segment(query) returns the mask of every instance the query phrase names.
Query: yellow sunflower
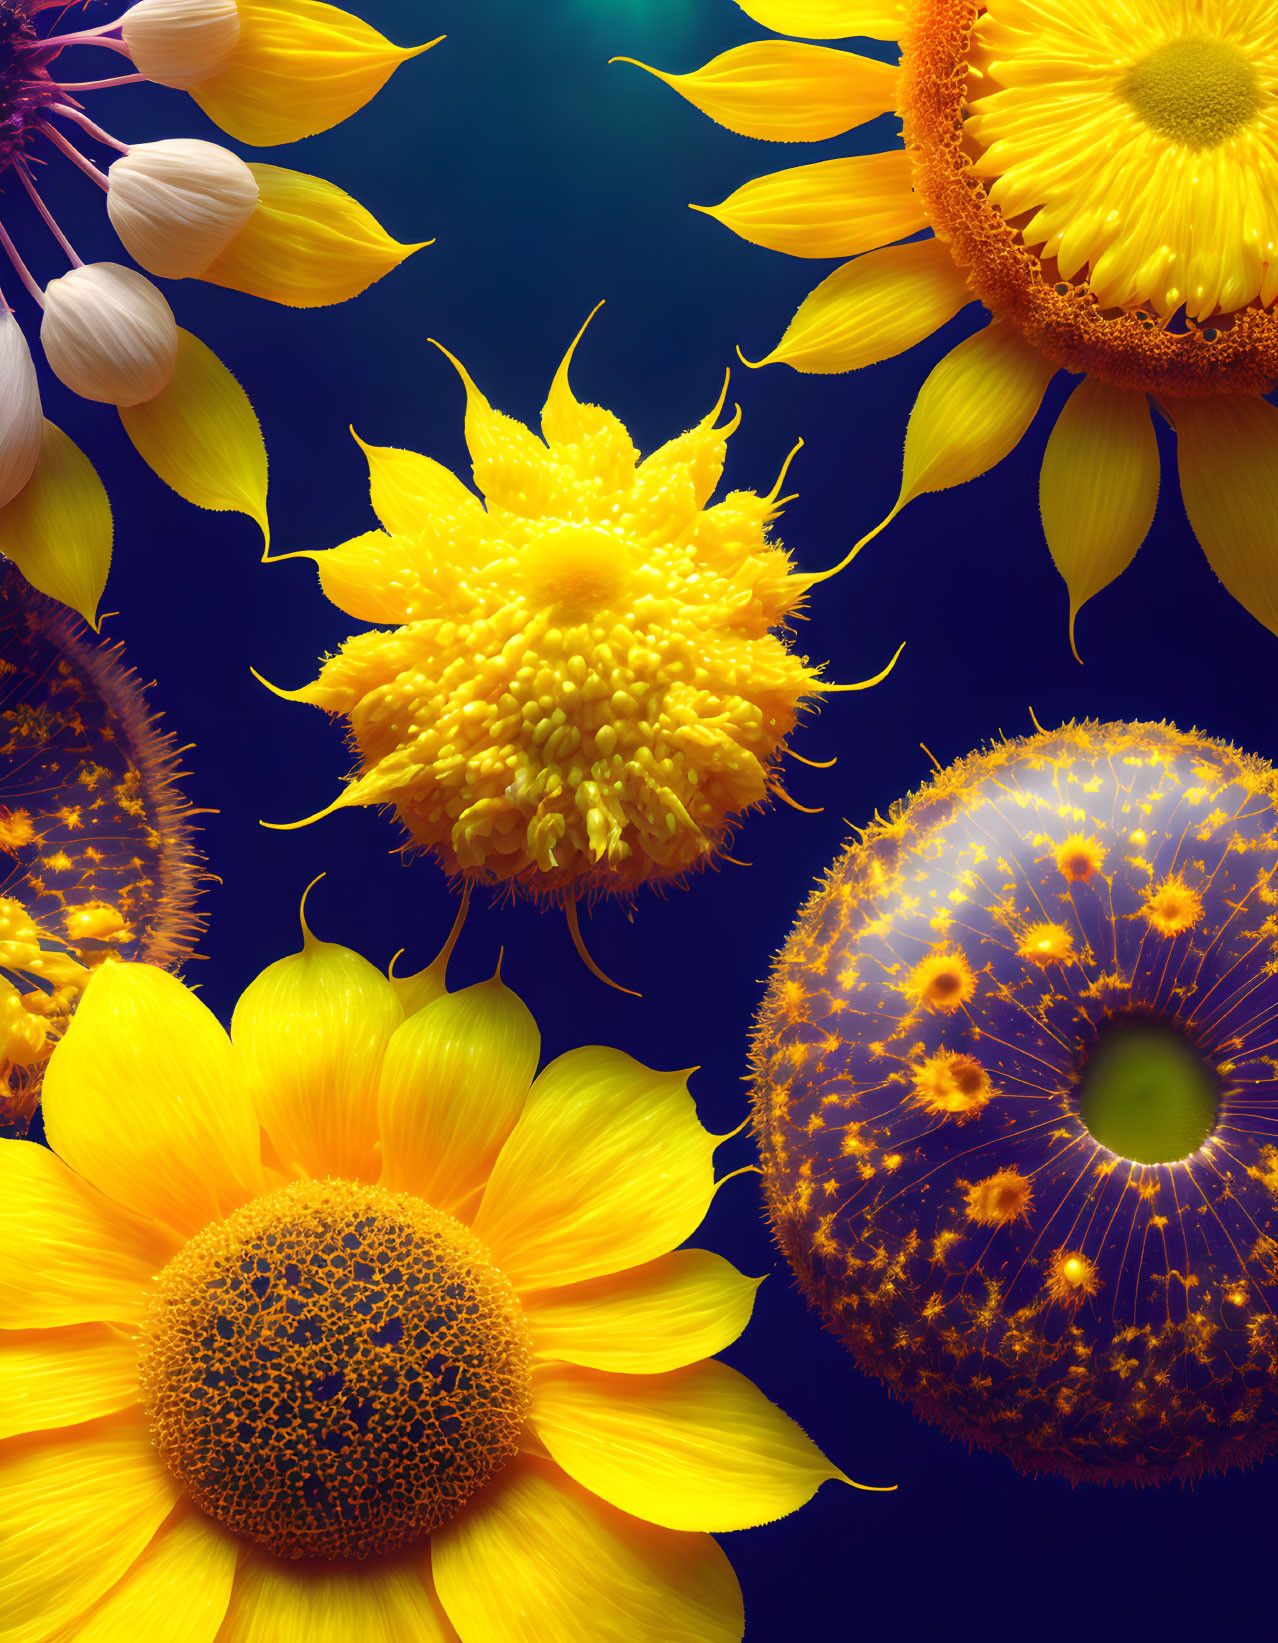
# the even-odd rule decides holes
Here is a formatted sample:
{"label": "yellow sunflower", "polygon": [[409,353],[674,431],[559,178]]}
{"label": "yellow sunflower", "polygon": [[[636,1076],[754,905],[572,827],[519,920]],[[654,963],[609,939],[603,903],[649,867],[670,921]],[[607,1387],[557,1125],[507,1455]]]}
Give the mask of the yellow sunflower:
{"label": "yellow sunflower", "polygon": [[900,70],[840,49],[775,40],[729,50],[695,74],[659,76],[730,130],[771,140],[818,141],[895,108],[904,120],[904,148],[793,168],[749,182],[707,212],[748,241],[799,257],[853,256],[812,292],[767,358],[807,372],[845,372],[892,357],[929,335],[975,296],[990,311],[990,325],[949,352],[922,385],[907,427],[901,492],[889,520],[915,496],[976,478],[1017,446],[1058,368],[1080,377],[1050,435],[1041,471],[1040,505],[1048,546],[1069,590],[1071,643],[1077,610],[1126,568],[1152,523],[1160,477],[1150,399],[1176,431],[1181,493],[1193,530],[1225,588],[1273,632],[1278,628],[1278,409],[1264,398],[1278,376],[1278,10],[1270,0],[1130,0],[1125,4],[1027,0],[737,0],[749,17],[776,31],[820,40],[854,36],[901,42]]}
{"label": "yellow sunflower", "polygon": [[229,1038],[209,1011],[168,972],[120,962],[95,976],[45,1075],[46,1147],[0,1141],[0,1630],[7,1643],[157,1639],[162,1643],[425,1643],[727,1643],[744,1631],[739,1584],[711,1533],[766,1522],[794,1510],[840,1471],[743,1376],[710,1358],[746,1325],[757,1285],[715,1254],[681,1247],[713,1200],[715,1138],[699,1124],[683,1073],[658,1073],[607,1047],[570,1050],[537,1073],[539,1034],[528,1009],[497,979],[448,993],[442,957],[415,977],[389,980],[358,954],[305,935],[303,952],[267,967],[237,1002]]}

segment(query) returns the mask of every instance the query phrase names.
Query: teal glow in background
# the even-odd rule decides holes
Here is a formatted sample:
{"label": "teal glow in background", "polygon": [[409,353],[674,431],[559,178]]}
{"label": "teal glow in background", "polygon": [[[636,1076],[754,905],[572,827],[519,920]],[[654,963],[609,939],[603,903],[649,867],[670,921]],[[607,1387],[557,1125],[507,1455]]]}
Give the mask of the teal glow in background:
{"label": "teal glow in background", "polygon": [[[359,12],[398,41],[449,39],[402,70],[372,105],[337,130],[264,157],[338,181],[400,238],[438,241],[357,301],[327,312],[290,312],[194,283],[168,288],[178,320],[210,344],[241,377],[260,411],[270,453],[275,551],[331,546],[370,527],[364,461],[346,425],[374,443],[414,446],[465,474],[462,387],[430,336],[458,354],[495,406],[533,420],[564,348],[596,300],[609,299],[577,356],[576,390],[618,412],[644,451],[693,424],[714,402],[726,364],[744,414],[724,483],[767,489],[797,436],[805,438],[778,533],[805,569],[828,566],[895,501],[906,415],[930,364],[979,322],[971,310],[904,357],[845,379],[738,368],[733,347],[758,358],[832,263],[802,263],[742,243],[686,203],[716,203],[747,178],[809,160],[888,146],[897,124],[888,118],[819,148],[756,144],[717,128],[653,78],[606,60],[619,52],[682,72],[761,32],[728,0],[360,0]],[[818,598],[797,642],[842,681],[873,674],[907,640],[897,672],[874,692],[832,699],[795,744],[809,758],[839,757],[834,771],[793,770],[790,790],[820,816],[777,810],[746,825],[734,852],[752,864],[596,913],[585,934],[601,966],[646,996],[628,1000],[594,983],[575,958],[561,916],[477,900],[453,972],[462,983],[489,973],[504,946],[504,975],[540,1019],[547,1057],[578,1042],[610,1042],[661,1068],[701,1065],[692,1086],[711,1129],[731,1130],[745,1116],[744,1044],[771,958],[803,896],[850,832],[927,776],[922,741],[945,763],[990,736],[1079,716],[1176,719],[1275,759],[1277,642],[1223,592],[1191,538],[1179,500],[1171,449],[1156,526],[1129,573],[1082,613],[1078,667],[1066,644],[1066,600],[1036,519],[1037,472],[1046,433],[1068,387],[1058,379],[1023,446],[981,481],[918,501]],[[773,1527],[724,1538],[746,1592],[750,1643],[943,1637],[949,1642],[1246,1636],[1271,1623],[1274,1468],[1139,1494],[1021,1476],[1001,1457],[967,1453],[862,1376],[795,1293],[760,1220],[758,1181],[745,1175],[723,1190],[700,1239],[767,1280],[751,1330],[725,1356],[796,1417],[849,1475],[900,1490],[867,1496],[827,1485],[809,1509]],[[375,812],[344,813],[299,833],[268,833],[257,822],[309,815],[331,800],[348,765],[340,729],[317,711],[272,699],[249,675],[251,665],[282,686],[300,685],[355,626],[326,603],[305,560],[263,568],[251,523],[192,511],[141,466],[111,415],[50,385],[45,408],[100,464],[116,505],[117,545],[107,623],[190,754],[189,798],[220,813],[204,822],[210,929],[188,974],[222,1018],[259,968],[296,946],[298,895],[317,872],[329,875],[309,904],[315,930],[385,963],[401,947],[411,968],[434,956],[455,908],[435,868],[397,856],[398,834]],[[218,134],[184,96],[147,87],[99,98],[89,108],[127,139]],[[85,260],[116,254],[95,190],[60,174],[57,212]],[[719,1155],[724,1172],[751,1161],[746,1134]]]}

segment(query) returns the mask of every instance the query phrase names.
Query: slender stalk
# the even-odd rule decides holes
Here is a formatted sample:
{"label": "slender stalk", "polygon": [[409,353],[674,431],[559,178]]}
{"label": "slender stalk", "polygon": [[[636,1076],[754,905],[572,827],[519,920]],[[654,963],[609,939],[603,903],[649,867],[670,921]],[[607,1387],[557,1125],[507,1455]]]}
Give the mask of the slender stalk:
{"label": "slender stalk", "polygon": [[131,58],[131,52],[122,40],[103,35],[97,35],[87,32],[68,35],[52,35],[36,42],[39,46],[55,46],[59,48],[81,45],[102,47]]}
{"label": "slender stalk", "polygon": [[40,129],[56,147],[80,169],[93,179],[105,190],[109,189],[109,179],[83,155],[57,130],[45,121],[40,121]]}
{"label": "slender stalk", "polygon": [[[128,146],[112,136],[94,123],[79,109],[68,104],[51,104],[49,111],[72,120],[103,145],[111,147],[122,153],[128,153]],[[42,127],[47,131],[52,129],[42,120]]]}
{"label": "slender stalk", "polygon": [[0,246],[4,249],[20,278],[31,296],[43,310],[44,304],[43,292],[30,273],[1,222],[0,224]]}
{"label": "slender stalk", "polygon": [[68,92],[92,91],[118,86],[139,83],[146,79],[140,72],[93,81],[77,82],[56,82],[61,90]]}
{"label": "slender stalk", "polygon": [[70,261],[73,267],[82,267],[83,263],[46,206],[34,184],[24,164],[15,168],[25,188],[41,216],[57,240]]}

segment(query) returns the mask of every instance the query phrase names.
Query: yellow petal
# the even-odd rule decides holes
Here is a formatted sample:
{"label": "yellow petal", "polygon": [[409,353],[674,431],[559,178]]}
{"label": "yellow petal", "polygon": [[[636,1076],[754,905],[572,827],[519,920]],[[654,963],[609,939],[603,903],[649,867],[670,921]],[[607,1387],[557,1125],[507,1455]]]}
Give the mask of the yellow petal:
{"label": "yellow petal", "polygon": [[368,445],[352,430],[353,436],[365,454],[369,468],[371,504],[381,524],[391,535],[411,535],[430,526],[440,516],[476,517],[482,510],[479,501],[458,477],[433,459],[412,451]]}
{"label": "yellow petal", "polygon": [[111,562],[113,526],[107,493],[91,463],[68,436],[45,419],[39,462],[24,488],[0,510],[0,553],[13,562],[31,586],[78,611],[96,630],[96,614]]}
{"label": "yellow petal", "polygon": [[898,355],[935,331],[973,298],[964,274],[957,268],[944,243],[932,238],[868,252],[836,270],[805,298],[775,349],[756,364],[786,363],[802,373],[831,374],[855,370]]}
{"label": "yellow petal", "polygon": [[522,517],[538,517],[553,512],[558,483],[551,468],[548,449],[526,426],[492,407],[458,359],[437,343],[460,375],[467,394],[464,435],[472,460],[474,481],[488,502]]}
{"label": "yellow petal", "polygon": [[320,178],[270,165],[254,164],[249,167],[259,188],[259,201],[250,218],[216,259],[200,275],[203,280],[296,308],[312,308],[343,302],[360,293],[430,241],[404,245],[391,238],[369,212],[340,188]]}
{"label": "yellow petal", "polygon": [[746,183],[716,207],[691,207],[711,216],[748,242],[800,257],[850,256],[902,238],[929,225],[912,192],[910,161],[903,149],[880,154],[827,160],[767,175]]}
{"label": "yellow petal", "polygon": [[198,338],[180,329],[177,363],[166,387],[151,401],[120,409],[121,422],[138,452],[162,480],[187,501],[211,511],[237,511],[252,517],[269,539],[267,511],[267,458],[260,427],[247,395],[227,367]]}
{"label": "yellow petal", "polygon": [[77,1621],[73,1636],[77,1643],[215,1643],[229,1602],[241,1543],[194,1507],[184,1506],[167,1521],[128,1572],[89,1613]]}
{"label": "yellow petal", "polygon": [[497,1159],[474,1226],[498,1263],[519,1289],[558,1287],[640,1265],[678,1246],[697,1228],[715,1192],[711,1159],[717,1141],[699,1124],[684,1073],[656,1073],[616,1049],[590,1047],[569,1051],[550,1064],[535,1081],[521,1117]]}
{"label": "yellow petal", "polygon": [[50,1149],[29,1142],[0,1140],[0,1329],[55,1327],[99,1320],[135,1325],[144,1311],[144,1291],[174,1250],[75,1174]]}
{"label": "yellow petal", "polygon": [[739,1643],[745,1628],[740,1586],[724,1553],[707,1534],[673,1534],[627,1517],[586,1493],[549,1462],[521,1454],[466,1512],[430,1538],[434,1579],[443,1607],[468,1643],[598,1643],[623,1638],[628,1643]]}
{"label": "yellow petal", "polygon": [[0,1636],[8,1643],[39,1643],[80,1616],[120,1579],[144,1550],[182,1493],[151,1443],[145,1417],[139,1412],[62,1433],[11,1439],[0,1453]]}
{"label": "yellow petal", "polygon": [[0,1438],[47,1429],[66,1427],[129,1408],[139,1402],[138,1351],[132,1339],[102,1323],[90,1323],[53,1330],[0,1330]]}
{"label": "yellow petal", "polygon": [[317,0],[238,0],[239,37],[227,68],[219,75],[188,88],[193,99],[218,126],[244,142],[258,146],[288,143],[333,127],[365,105],[381,89],[399,64],[431,48],[438,40],[417,47],[397,48],[361,19]]}
{"label": "yellow petal", "polygon": [[223,1629],[217,1643],[455,1643],[456,1635],[439,1614],[428,1586],[424,1556],[420,1553],[386,1559],[372,1558],[343,1565],[294,1563],[251,1552],[239,1570]]}
{"label": "yellow petal", "polygon": [[535,1356],[621,1373],[659,1374],[712,1356],[738,1337],[749,1321],[759,1281],[747,1278],[721,1257],[705,1250],[679,1249],[629,1271],[539,1294],[527,1294],[520,1298],[531,1329]]}
{"label": "yellow petal", "polygon": [[1157,444],[1145,393],[1117,389],[1089,375],[1077,386],[1066,403],[1047,444],[1040,477],[1040,508],[1048,546],[1070,594],[1069,633],[1073,649],[1075,618],[1084,604],[1125,570],[1144,539],[1153,520],[1159,490],[1159,460]]}
{"label": "yellow petal", "polygon": [[374,1182],[379,1172],[377,1085],[385,1048],[402,1019],[402,1010],[391,984],[372,964],[350,949],[316,940],[303,920],[304,950],[273,963],[251,982],[236,1004],[231,1023],[232,1042],[254,1105],[284,1167],[319,1180],[330,1175]]}
{"label": "yellow petal", "polygon": [[814,39],[862,37],[884,40],[898,40],[904,31],[906,19],[906,0],[737,0],[737,5],[754,21],[779,33]]}
{"label": "yellow petal", "polygon": [[577,400],[569,381],[569,373],[576,348],[602,302],[592,311],[569,347],[555,375],[541,415],[541,435],[562,459],[566,459],[579,477],[595,479],[604,492],[624,491],[633,479],[638,454],[626,428],[614,414],[604,408]]}
{"label": "yellow petal", "polygon": [[51,1146],[76,1171],[126,1207],[187,1235],[221,1213],[233,1209],[262,1190],[259,1125],[225,1032],[206,1007],[174,977],[155,966],[121,962],[103,966],[89,983],[68,1029],[48,1062],[43,1093],[46,1131]]}
{"label": "yellow petal", "polygon": [[1049,380],[1057,369],[1025,341],[1015,326],[996,322],[960,343],[935,366],[916,398],[907,429],[901,491],[896,510],[920,494],[959,485],[988,471],[1015,447],[1033,419]]}
{"label": "yellow petal", "polygon": [[1278,408],[1254,395],[1216,395],[1167,401],[1164,405],[1176,428],[1181,491],[1189,521],[1215,573],[1228,590],[1259,621],[1278,634]]}
{"label": "yellow petal", "polygon": [[494,1161],[524,1108],[540,1055],[540,1035],[532,1015],[520,999],[496,979],[443,996],[408,1018],[390,1040],[382,1070],[379,1107],[384,1160],[383,1186],[418,1195],[439,1208],[470,1219]]}
{"label": "yellow petal", "polygon": [[329,550],[308,550],[271,557],[270,563],[292,558],[311,558],[318,568],[322,591],[334,605],[359,621],[400,625],[409,619],[415,601],[421,595],[421,584],[406,564],[404,548],[382,530],[373,530]]}
{"label": "yellow petal", "polygon": [[612,59],[644,68],[724,127],[743,136],[775,141],[816,141],[832,137],[892,109],[896,100],[896,68],[844,51],[783,41],[762,41],[739,46],[716,57],[695,73],[671,75],[630,58]]}
{"label": "yellow petal", "polygon": [[607,1375],[583,1368],[547,1368],[535,1378],[531,1421],[553,1459],[588,1489],[624,1511],[671,1529],[722,1532],[766,1523],[800,1508],[826,1479],[844,1479],[804,1433],[749,1380],[715,1359],[657,1376]]}

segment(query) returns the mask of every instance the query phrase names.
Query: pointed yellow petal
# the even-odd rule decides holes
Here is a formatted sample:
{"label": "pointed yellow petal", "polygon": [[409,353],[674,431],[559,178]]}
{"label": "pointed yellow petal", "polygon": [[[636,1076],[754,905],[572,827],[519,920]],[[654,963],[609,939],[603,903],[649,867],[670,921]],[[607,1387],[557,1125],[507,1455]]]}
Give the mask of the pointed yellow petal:
{"label": "pointed yellow petal", "polygon": [[174,492],[196,506],[214,511],[238,511],[252,517],[269,540],[267,510],[267,458],[260,427],[248,397],[228,368],[198,338],[180,329],[177,363],[166,387],[152,400],[119,410],[124,429],[143,459]]}
{"label": "pointed yellow petal", "polygon": [[385,1048],[402,1019],[402,1009],[388,979],[358,953],[337,945],[316,940],[303,921],[304,950],[271,964],[248,986],[236,1004],[231,1023],[232,1042],[256,1109],[285,1169],[319,1179],[329,1176],[375,1181],[381,1167],[378,1152],[377,1084]]}
{"label": "pointed yellow petal", "polygon": [[909,156],[901,149],[879,154],[827,160],[767,175],[745,183],[717,207],[696,207],[751,243],[796,256],[819,258],[854,255],[902,238],[928,225],[928,220],[913,195]]}
{"label": "pointed yellow petal", "polygon": [[340,188],[320,178],[270,165],[254,164],[249,167],[260,191],[259,201],[251,216],[220,255],[204,269],[201,279],[289,306],[308,309],[343,302],[359,294],[428,242],[401,244],[389,236],[369,212]]}
{"label": "pointed yellow petal", "polygon": [[550,1462],[521,1454],[462,1516],[431,1536],[432,1567],[439,1598],[462,1637],[475,1643],[597,1643],[620,1638],[629,1643],[740,1643],[745,1627],[740,1587],[725,1554],[708,1535],[678,1535],[629,1518],[589,1495]]}
{"label": "pointed yellow petal", "polygon": [[41,1643],[79,1617],[122,1577],[146,1547],[182,1493],[151,1443],[146,1420],[141,1411],[69,1431],[10,1440],[0,1464],[0,1635],[9,1643]]}
{"label": "pointed yellow petal", "polygon": [[898,40],[904,32],[907,12],[906,0],[737,0],[737,5],[754,21],[779,33],[814,39],[863,37],[884,40]]}
{"label": "pointed yellow petal", "polygon": [[476,516],[482,511],[480,502],[457,476],[433,459],[412,451],[366,444],[352,429],[353,436],[365,454],[369,468],[371,502],[378,519],[388,533],[411,535],[424,529],[440,516]]}
{"label": "pointed yellow petal", "polygon": [[1040,477],[1040,509],[1049,550],[1070,594],[1069,635],[1073,647],[1075,618],[1084,604],[1125,570],[1146,535],[1154,517],[1159,487],[1159,460],[1157,444],[1145,393],[1116,389],[1094,377],[1085,377],[1068,399],[1047,444]]}
{"label": "pointed yellow petal", "polygon": [[335,606],[361,622],[400,624],[410,619],[414,601],[421,594],[420,583],[405,562],[404,549],[382,530],[371,531],[329,550],[308,550],[276,556],[279,560],[302,557],[311,558],[317,565],[322,591]]}
{"label": "pointed yellow petal", "polygon": [[804,299],[776,348],[756,364],[784,363],[803,373],[830,374],[854,370],[894,357],[937,330],[973,298],[963,272],[957,268],[944,243],[933,238],[871,251],[836,270]]}
{"label": "pointed yellow petal", "polygon": [[103,966],[90,982],[67,1031],[47,1065],[43,1093],[46,1130],[50,1144],[72,1168],[123,1205],[187,1235],[262,1191],[259,1123],[225,1033],[210,1011],[173,976],[153,965],[120,962]]}
{"label": "pointed yellow petal", "polygon": [[684,75],[669,74],[627,57],[613,60],[634,64],[659,78],[720,125],[743,136],[775,141],[818,141],[838,135],[893,108],[896,100],[896,68],[844,51],[783,41],[761,41],[739,46],[714,58],[701,69]]}
{"label": "pointed yellow petal", "polygon": [[214,1643],[229,1604],[240,1546],[236,1538],[197,1509],[184,1505],[166,1522],[128,1572],[75,1627],[74,1643],[131,1643],[132,1639],[161,1643]]}
{"label": "pointed yellow petal", "polygon": [[553,501],[558,487],[546,446],[525,425],[493,408],[458,359],[436,342],[460,375],[467,395],[464,435],[472,460],[475,483],[488,502],[522,517],[538,517],[554,511]]}
{"label": "pointed yellow petal", "polygon": [[566,353],[556,373],[542,413],[541,428],[544,439],[558,454],[567,456],[577,474],[596,479],[606,493],[626,489],[633,477],[638,454],[626,428],[612,412],[595,405],[578,401],[569,383],[569,372],[576,348],[602,302],[593,310]]}
{"label": "pointed yellow petal", "polygon": [[896,509],[922,493],[953,487],[981,475],[1013,450],[1035,415],[1047,385],[1056,370],[1011,324],[995,322],[961,343],[939,362],[922,386],[911,413],[906,436],[901,494]]}
{"label": "pointed yellow petal", "polygon": [[250,1551],[240,1569],[218,1643],[456,1643],[456,1635],[439,1614],[429,1587],[423,1550],[391,1559],[376,1558],[333,1565],[295,1563]]}
{"label": "pointed yellow petal", "polygon": [[715,1359],[657,1376],[608,1375],[584,1368],[547,1368],[535,1378],[531,1422],[554,1460],[582,1485],[624,1511],[671,1529],[716,1532],[739,1529],[772,1521],[805,1505],[823,1481],[843,1478],[805,1434],[748,1379]]}
{"label": "pointed yellow petal", "polygon": [[215,123],[241,141],[258,146],[289,143],[336,126],[374,97],[399,65],[439,42],[408,48],[397,48],[361,19],[317,0],[237,0],[240,33],[226,70],[189,88],[190,95]]}
{"label": "pointed yellow petal", "polygon": [[42,1331],[0,1330],[0,1438],[47,1429],[68,1427],[134,1406],[139,1402],[138,1349],[127,1335],[104,1324],[92,1323]]}
{"label": "pointed yellow petal", "polygon": [[636,1266],[672,1250],[693,1232],[708,1208],[714,1192],[712,1156],[717,1141],[699,1123],[684,1074],[655,1072],[616,1049],[591,1046],[567,1052],[549,1065],[535,1081],[523,1113],[497,1159],[474,1226],[498,1263],[519,1289],[557,1287]]}
{"label": "pointed yellow petal", "polygon": [[439,1208],[469,1220],[497,1155],[522,1112],[540,1055],[540,1035],[532,1015],[520,999],[497,978],[438,998],[404,1022],[389,1043],[382,1072],[379,1105],[384,1161],[383,1186],[420,1196]]}
{"label": "pointed yellow petal", "polygon": [[535,1356],[616,1372],[654,1374],[681,1367],[716,1354],[739,1336],[749,1321],[759,1281],[745,1277],[723,1258],[708,1251],[681,1248],[635,1269],[540,1294],[526,1294],[520,1299],[529,1322]]}
{"label": "pointed yellow petal", "polygon": [[1212,567],[1229,592],[1259,621],[1278,634],[1278,408],[1255,395],[1221,395],[1170,400],[1163,405],[1175,424],[1182,495],[1191,526]]}
{"label": "pointed yellow petal", "polygon": [[110,566],[112,547],[112,515],[106,492],[91,463],[68,436],[45,419],[40,456],[35,472],[21,491],[0,510],[0,553],[12,561],[31,586],[78,611],[96,630],[96,613]]}
{"label": "pointed yellow petal", "polygon": [[163,1241],[73,1172],[48,1148],[27,1142],[0,1140],[0,1329],[39,1329],[101,1320],[134,1326],[143,1314],[145,1290],[173,1252],[173,1243]]}

